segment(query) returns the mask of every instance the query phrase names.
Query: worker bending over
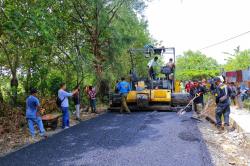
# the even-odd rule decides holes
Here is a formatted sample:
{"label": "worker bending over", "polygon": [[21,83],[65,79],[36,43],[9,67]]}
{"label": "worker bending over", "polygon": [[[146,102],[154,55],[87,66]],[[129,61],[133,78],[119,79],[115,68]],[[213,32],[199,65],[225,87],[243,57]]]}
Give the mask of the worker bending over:
{"label": "worker bending over", "polygon": [[131,89],[130,85],[127,81],[126,82],[124,77],[123,76],[121,79],[121,83],[120,81],[117,85],[117,89],[119,92],[121,96],[121,104],[120,113],[123,113],[124,109],[127,113],[131,113],[131,112],[128,107],[127,105],[126,98],[127,100],[127,96],[129,92]]}
{"label": "worker bending over", "polygon": [[194,84],[190,91],[190,95],[194,98],[196,98],[193,101],[193,109],[196,113],[197,114],[197,118],[200,118],[200,115],[202,111],[204,104],[203,99],[203,95],[206,91],[204,87],[200,85],[198,81],[196,80],[194,80]]}

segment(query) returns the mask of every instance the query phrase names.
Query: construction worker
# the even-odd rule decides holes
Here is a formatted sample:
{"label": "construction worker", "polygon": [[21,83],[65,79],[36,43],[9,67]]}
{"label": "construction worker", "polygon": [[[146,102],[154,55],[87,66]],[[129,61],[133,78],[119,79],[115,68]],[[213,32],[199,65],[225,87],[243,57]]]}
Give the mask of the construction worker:
{"label": "construction worker", "polygon": [[138,79],[137,77],[137,73],[136,73],[135,69],[131,70],[130,71],[130,76],[131,88],[133,89],[137,88],[135,86]]}
{"label": "construction worker", "polygon": [[191,88],[193,85],[190,79],[187,84],[186,82],[185,89],[187,93],[190,93]]}
{"label": "construction worker", "polygon": [[173,85],[174,75],[175,64],[173,63],[173,59],[171,58],[170,57],[169,61],[164,68],[165,68],[165,73],[164,71],[166,78],[166,79],[168,83],[169,89],[174,90],[172,89]]}
{"label": "construction worker", "polygon": [[229,120],[230,108],[230,104],[229,93],[230,95],[229,89],[222,81],[219,77],[216,77],[214,80],[216,87],[215,93],[216,101],[217,106],[215,111],[216,113],[216,125],[220,132],[221,130],[222,132],[222,114],[224,118],[224,126],[229,132]]}
{"label": "construction worker", "polygon": [[179,83],[180,88],[180,91],[181,93],[185,93],[185,89],[184,84],[182,80],[180,80],[180,85]]}
{"label": "construction worker", "polygon": [[77,89],[79,91],[73,95],[72,98],[74,102],[76,110],[76,120],[81,121],[80,114],[80,88],[78,84],[74,89]]}
{"label": "construction worker", "polygon": [[156,73],[154,68],[158,65],[157,63],[158,57],[154,57],[156,58],[150,60],[148,64],[147,63],[148,69],[149,77],[154,80],[156,79]]}
{"label": "construction worker", "polygon": [[200,114],[201,114],[203,107],[203,95],[206,91],[204,87],[200,85],[198,81],[196,80],[194,80],[193,86],[190,91],[191,96],[196,99],[193,100],[193,109],[197,114],[198,119]]}
{"label": "construction worker", "polygon": [[131,89],[130,85],[127,81],[126,82],[124,77],[123,76],[121,79],[121,82],[118,83],[117,88],[121,96],[121,106],[120,113],[123,113],[124,109],[127,113],[131,113],[131,112],[128,107],[126,102],[127,96],[129,92]]}
{"label": "construction worker", "polygon": [[96,113],[97,115],[96,106],[96,91],[94,87],[93,86],[89,86],[88,95],[90,105],[91,109],[92,114],[93,113]]}
{"label": "construction worker", "polygon": [[231,95],[231,99],[235,106],[236,106],[236,102],[237,92],[236,84],[235,86],[234,82],[232,82],[230,83],[232,94]]}
{"label": "construction worker", "polygon": [[43,113],[44,111],[45,110],[40,107],[40,103],[37,97],[37,90],[34,88],[33,87],[30,91],[30,95],[26,100],[26,117],[28,124],[29,129],[33,142],[35,139],[36,132],[35,129],[34,124],[36,124],[39,129],[40,133],[40,136],[46,138],[45,131],[41,116],[40,117],[40,112]]}
{"label": "construction worker", "polygon": [[173,78],[171,78],[174,72],[175,66],[175,65],[172,58],[170,58],[168,63],[166,65],[167,70],[168,68],[168,72],[166,74],[166,79],[169,80],[173,80]]}

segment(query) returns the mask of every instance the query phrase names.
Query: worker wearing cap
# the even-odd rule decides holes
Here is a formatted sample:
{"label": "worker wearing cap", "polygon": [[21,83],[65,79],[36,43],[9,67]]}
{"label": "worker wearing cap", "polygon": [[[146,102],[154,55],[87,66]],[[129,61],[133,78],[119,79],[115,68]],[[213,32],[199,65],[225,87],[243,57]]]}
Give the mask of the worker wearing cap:
{"label": "worker wearing cap", "polygon": [[224,126],[228,131],[229,129],[229,123],[230,105],[230,101],[229,96],[230,92],[229,88],[225,85],[219,77],[216,77],[214,80],[216,87],[215,95],[216,99],[217,108],[216,109],[216,125],[219,130],[223,129],[222,128],[222,114],[224,118]]}
{"label": "worker wearing cap", "polygon": [[125,78],[123,76],[121,79],[121,83],[120,81],[117,85],[117,89],[119,92],[121,96],[121,107],[120,112],[121,114],[124,110],[128,113],[130,113],[130,111],[128,107],[126,102],[127,96],[129,92],[131,89],[131,88],[130,84],[126,81],[125,82]]}
{"label": "worker wearing cap", "polygon": [[203,107],[203,95],[206,91],[204,87],[199,84],[198,80],[194,80],[193,82],[194,84],[190,91],[191,96],[196,99],[193,100],[193,110],[197,113],[198,119],[200,114],[201,114]]}

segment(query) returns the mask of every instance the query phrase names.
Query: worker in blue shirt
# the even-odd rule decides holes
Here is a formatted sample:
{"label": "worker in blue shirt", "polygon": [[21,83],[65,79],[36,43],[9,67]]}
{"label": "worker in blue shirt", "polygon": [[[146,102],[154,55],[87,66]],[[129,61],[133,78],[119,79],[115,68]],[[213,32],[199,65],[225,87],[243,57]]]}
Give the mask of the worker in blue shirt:
{"label": "worker in blue shirt", "polygon": [[41,112],[45,111],[40,108],[40,104],[38,99],[36,95],[37,95],[37,90],[33,88],[32,88],[30,92],[30,96],[26,99],[26,118],[28,122],[28,125],[30,133],[34,140],[36,131],[35,133],[34,123],[37,124],[38,127],[40,131],[40,135],[43,137],[46,137],[45,132],[45,130],[43,124],[42,119],[39,113],[40,110]]}
{"label": "worker in blue shirt", "polygon": [[129,83],[127,81],[126,82],[124,77],[123,76],[121,79],[121,83],[120,81],[117,85],[117,89],[121,95],[121,107],[120,112],[121,114],[124,110],[128,113],[132,113],[131,112],[128,107],[126,102],[127,96],[129,92],[130,90],[131,92],[131,87]]}

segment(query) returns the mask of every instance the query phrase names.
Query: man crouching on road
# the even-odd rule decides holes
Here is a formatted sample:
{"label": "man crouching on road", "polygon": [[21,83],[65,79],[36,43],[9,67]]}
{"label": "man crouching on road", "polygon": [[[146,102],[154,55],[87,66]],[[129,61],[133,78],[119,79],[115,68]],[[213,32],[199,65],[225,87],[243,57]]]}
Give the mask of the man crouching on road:
{"label": "man crouching on road", "polygon": [[120,113],[122,113],[124,109],[127,113],[131,113],[128,107],[126,102],[127,96],[129,92],[131,89],[130,85],[127,81],[126,82],[124,77],[123,76],[121,79],[121,83],[120,81],[117,85],[117,89],[121,95],[121,106]]}
{"label": "man crouching on road", "polygon": [[220,132],[222,131],[222,114],[224,118],[224,126],[229,132],[229,123],[230,105],[229,93],[230,94],[228,87],[224,84],[222,82],[220,78],[218,77],[217,77],[214,79],[216,86],[215,96],[217,107],[215,111],[216,115],[216,125]]}
{"label": "man crouching on road", "polygon": [[37,90],[33,88],[32,88],[30,92],[30,96],[26,99],[26,120],[27,118],[29,130],[33,140],[35,139],[35,133],[34,123],[37,124],[38,127],[40,131],[40,136],[45,137],[46,139],[45,130],[43,124],[42,119],[38,111],[43,112],[44,110],[40,108],[40,104],[38,99],[37,96]]}

